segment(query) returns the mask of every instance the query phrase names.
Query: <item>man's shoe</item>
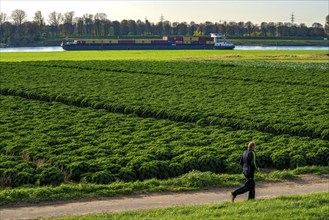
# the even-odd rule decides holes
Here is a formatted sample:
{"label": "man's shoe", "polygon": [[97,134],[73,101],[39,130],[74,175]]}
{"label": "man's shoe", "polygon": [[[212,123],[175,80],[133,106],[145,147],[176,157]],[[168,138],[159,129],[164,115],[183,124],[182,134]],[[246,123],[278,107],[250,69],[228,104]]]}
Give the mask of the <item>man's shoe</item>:
{"label": "man's shoe", "polygon": [[230,193],[231,201],[233,203],[235,199],[235,195],[234,197],[233,193]]}

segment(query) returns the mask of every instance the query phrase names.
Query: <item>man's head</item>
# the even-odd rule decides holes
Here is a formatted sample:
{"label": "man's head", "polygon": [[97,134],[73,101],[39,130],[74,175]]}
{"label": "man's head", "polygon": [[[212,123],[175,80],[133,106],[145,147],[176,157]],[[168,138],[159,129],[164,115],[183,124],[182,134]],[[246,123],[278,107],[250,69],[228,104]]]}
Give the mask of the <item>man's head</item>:
{"label": "man's head", "polygon": [[254,141],[250,141],[252,142],[249,142],[248,146],[248,150],[254,151],[256,146],[256,145]]}

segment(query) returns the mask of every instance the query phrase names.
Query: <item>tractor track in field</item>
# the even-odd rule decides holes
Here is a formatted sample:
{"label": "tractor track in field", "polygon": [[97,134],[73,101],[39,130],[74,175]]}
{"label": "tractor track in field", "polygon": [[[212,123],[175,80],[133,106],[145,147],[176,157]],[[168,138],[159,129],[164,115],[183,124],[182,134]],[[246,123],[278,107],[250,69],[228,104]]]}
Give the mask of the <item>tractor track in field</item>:
{"label": "tractor track in field", "polygon": [[[230,201],[229,194],[234,188],[229,188],[223,188],[204,190],[189,192],[175,192],[149,193],[134,195],[119,196],[89,200],[85,200],[50,202],[44,202],[37,204],[20,204],[9,206],[0,207],[0,220],[49,218],[69,216],[78,216],[95,213],[106,212],[116,212],[132,210],[137,210],[183,206],[211,204]],[[272,198],[284,195],[307,194],[317,192],[329,192],[329,175],[299,175],[296,179],[288,181],[272,182],[256,182],[256,199],[265,199]],[[247,200],[247,193],[235,199],[238,201]]]}

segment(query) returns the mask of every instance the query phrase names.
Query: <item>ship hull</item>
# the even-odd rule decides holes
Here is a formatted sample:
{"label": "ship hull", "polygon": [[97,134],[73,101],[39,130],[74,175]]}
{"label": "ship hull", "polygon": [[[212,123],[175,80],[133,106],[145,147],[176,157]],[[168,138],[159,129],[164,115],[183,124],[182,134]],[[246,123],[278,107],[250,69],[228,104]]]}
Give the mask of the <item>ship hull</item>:
{"label": "ship hull", "polygon": [[214,50],[212,49],[219,50],[230,50],[234,49],[234,45],[232,46],[215,46],[211,44],[65,44],[61,46],[65,50]]}

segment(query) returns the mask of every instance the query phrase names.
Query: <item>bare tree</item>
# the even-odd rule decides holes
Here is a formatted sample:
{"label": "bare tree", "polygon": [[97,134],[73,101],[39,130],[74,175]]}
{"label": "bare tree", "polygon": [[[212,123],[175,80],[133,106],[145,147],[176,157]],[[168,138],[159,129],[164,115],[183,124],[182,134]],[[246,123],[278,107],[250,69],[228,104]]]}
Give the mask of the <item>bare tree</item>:
{"label": "bare tree", "polygon": [[0,12],[0,25],[1,25],[6,22],[8,18],[7,19],[7,14],[2,12]]}
{"label": "bare tree", "polygon": [[90,14],[84,14],[82,18],[83,18],[85,29],[85,34],[89,35],[92,34],[93,24],[93,19],[94,15]]}
{"label": "bare tree", "polygon": [[326,16],[325,24],[325,28],[324,26],[325,32],[327,35],[328,37],[329,35],[329,15]]}
{"label": "bare tree", "polygon": [[62,21],[62,14],[60,13],[58,13],[54,11],[55,12],[51,12],[49,15],[48,23],[52,26],[59,26],[59,25]]}
{"label": "bare tree", "polygon": [[54,11],[49,14],[49,17],[48,22],[52,28],[51,28],[53,33],[57,36],[59,35],[59,25],[61,24],[62,20],[62,14],[60,13],[58,13]]}
{"label": "bare tree", "polygon": [[35,11],[35,14],[33,18],[33,22],[38,25],[40,26],[44,26],[45,25],[45,21],[43,16],[42,15],[41,11],[37,11],[36,13]]}
{"label": "bare tree", "polygon": [[107,15],[104,13],[96,13],[96,15],[94,17],[94,27],[96,36],[104,35],[105,30],[104,29],[107,18]]}
{"label": "bare tree", "polygon": [[12,11],[11,16],[12,20],[13,18],[14,24],[19,26],[23,24],[22,23],[26,21],[27,15],[25,11],[19,9],[15,9],[17,10]]}
{"label": "bare tree", "polygon": [[74,33],[74,30],[73,19],[75,12],[73,11],[68,12],[64,13],[63,20],[63,24],[64,22],[63,26],[64,32],[66,35],[70,35]]}
{"label": "bare tree", "polygon": [[73,23],[73,19],[75,12],[73,11],[68,12],[64,13],[63,19],[64,23],[72,24]]}

